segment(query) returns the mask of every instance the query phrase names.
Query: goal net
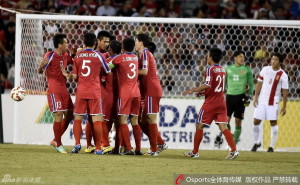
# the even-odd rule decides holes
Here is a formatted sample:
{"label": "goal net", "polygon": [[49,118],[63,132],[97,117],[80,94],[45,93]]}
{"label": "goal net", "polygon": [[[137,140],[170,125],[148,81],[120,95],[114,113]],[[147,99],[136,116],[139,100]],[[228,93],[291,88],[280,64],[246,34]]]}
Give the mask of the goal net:
{"label": "goal net", "polygon": [[[108,31],[119,41],[130,36],[134,36],[139,33],[148,33],[157,48],[155,55],[158,71],[163,89],[163,98],[161,104],[159,116],[159,129],[163,138],[171,148],[192,148],[194,130],[198,111],[204,101],[193,96],[182,97],[182,91],[200,85],[203,80],[204,73],[207,66],[206,57],[210,47],[217,47],[223,50],[224,57],[220,64],[224,67],[232,62],[232,53],[238,49],[244,51],[246,56],[246,65],[251,66],[255,79],[263,66],[269,65],[272,52],[280,52],[287,55],[283,67],[289,77],[289,99],[286,116],[279,118],[279,138],[276,146],[277,150],[296,150],[300,148],[299,139],[300,123],[300,108],[299,99],[300,89],[299,50],[300,26],[299,21],[235,20],[195,19],[112,17],[90,16],[45,15],[18,14],[16,26],[16,74],[15,84],[26,88],[28,94],[22,102],[15,103],[14,124],[14,143],[47,144],[53,138],[52,125],[53,118],[47,105],[46,93],[47,85],[45,76],[37,74],[37,69],[44,53],[50,50],[54,50],[52,38],[55,33],[66,33],[69,43],[69,49],[82,47],[83,34],[87,32],[97,33],[102,30]],[[246,110],[240,140],[237,147],[242,150],[250,150],[253,144],[252,130],[253,126],[253,112],[254,108],[251,104]],[[203,141],[201,147],[205,149],[225,149],[225,143],[219,146],[214,145],[215,136],[219,133],[217,125],[213,124],[210,128],[206,128]],[[63,137],[63,143],[73,145],[73,138],[72,127],[71,124]],[[268,146],[270,135],[269,123],[265,123],[262,137],[264,146]],[[66,84],[74,100],[76,84],[73,80]],[[143,136],[143,147],[149,147],[147,138]],[[231,125],[234,132],[234,125],[232,121]]]}

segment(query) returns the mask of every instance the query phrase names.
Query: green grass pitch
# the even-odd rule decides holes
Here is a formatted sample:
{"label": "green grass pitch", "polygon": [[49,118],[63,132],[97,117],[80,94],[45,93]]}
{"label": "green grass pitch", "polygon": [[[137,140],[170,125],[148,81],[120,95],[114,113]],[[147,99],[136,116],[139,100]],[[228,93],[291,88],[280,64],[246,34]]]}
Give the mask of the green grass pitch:
{"label": "green grass pitch", "polygon": [[[67,185],[88,184],[86,185],[97,184],[103,184],[108,185],[113,184],[132,185],[173,184],[173,175],[176,174],[300,174],[300,160],[299,153],[292,153],[276,152],[272,153],[262,152],[251,152],[241,151],[239,157],[233,160],[225,160],[228,151],[200,151],[200,158],[195,159],[187,158],[182,155],[185,150],[173,150],[169,149],[162,152],[158,157],[144,156],[97,155],[91,154],[85,154],[83,150],[78,154],[58,154],[51,146],[28,145],[0,144],[0,158],[1,162],[0,169],[0,185],[4,175],[9,174],[11,178],[26,177],[40,178],[39,184],[48,184],[52,185],[56,184]],[[71,151],[72,147],[67,147],[68,151]]]}

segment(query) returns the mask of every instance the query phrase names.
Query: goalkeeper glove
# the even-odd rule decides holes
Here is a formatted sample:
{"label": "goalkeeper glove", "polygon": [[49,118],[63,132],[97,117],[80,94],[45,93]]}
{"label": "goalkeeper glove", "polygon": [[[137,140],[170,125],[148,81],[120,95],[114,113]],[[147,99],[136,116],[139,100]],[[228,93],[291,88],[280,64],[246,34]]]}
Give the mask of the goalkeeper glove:
{"label": "goalkeeper glove", "polygon": [[247,95],[246,94],[245,98],[242,99],[243,102],[245,107],[249,106],[250,104],[250,100],[252,99],[251,96]]}

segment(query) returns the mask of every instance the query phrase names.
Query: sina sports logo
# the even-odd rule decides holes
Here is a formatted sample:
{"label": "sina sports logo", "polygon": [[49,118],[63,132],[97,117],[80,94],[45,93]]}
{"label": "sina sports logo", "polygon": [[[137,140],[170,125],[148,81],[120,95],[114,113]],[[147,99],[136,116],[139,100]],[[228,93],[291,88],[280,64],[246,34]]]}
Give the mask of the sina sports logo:
{"label": "sina sports logo", "polygon": [[178,185],[182,183],[185,179],[185,175],[182,174],[178,175],[178,176],[175,180],[174,184]]}

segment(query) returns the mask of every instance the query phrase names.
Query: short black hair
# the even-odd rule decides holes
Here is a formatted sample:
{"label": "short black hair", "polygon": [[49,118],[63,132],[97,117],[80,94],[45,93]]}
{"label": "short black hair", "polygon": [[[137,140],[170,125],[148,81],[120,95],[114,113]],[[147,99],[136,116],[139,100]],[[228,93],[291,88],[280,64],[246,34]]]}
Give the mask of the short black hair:
{"label": "short black hair", "polygon": [[156,50],[156,48],[157,48],[155,43],[153,42],[149,42],[148,46],[147,47],[152,54],[154,54]]}
{"label": "short black hair", "polygon": [[135,42],[133,38],[132,37],[128,37],[126,38],[122,41],[123,47],[124,50],[128,52],[132,52],[133,51],[135,46]]}
{"label": "short black hair", "polygon": [[89,33],[85,33],[84,36],[84,43],[86,47],[93,47],[95,45],[96,41],[96,35],[94,33],[88,32]]}
{"label": "short black hair", "polygon": [[149,36],[146,34],[139,34],[135,37],[139,40],[137,41],[143,42],[143,44],[146,48],[148,46],[150,41],[149,40]]}
{"label": "short black hair", "polygon": [[214,47],[209,50],[209,54],[212,58],[212,59],[215,63],[219,63],[223,56],[223,53],[221,49]]}
{"label": "short black hair", "polygon": [[66,38],[68,37],[64,34],[59,34],[61,33],[57,34],[53,37],[53,40],[54,48],[58,48],[59,43],[60,44],[63,44],[65,38]]}
{"label": "short black hair", "polygon": [[116,54],[120,54],[121,52],[122,47],[122,43],[116,40],[113,40],[111,41],[109,46],[113,53]]}
{"label": "short black hair", "polygon": [[241,50],[238,50],[234,52],[232,56],[232,58],[233,58],[241,54],[243,54],[245,57],[245,52]]}
{"label": "short black hair", "polygon": [[272,56],[274,56],[278,57],[280,63],[283,63],[285,58],[285,55],[278,53],[273,53]]}
{"label": "short black hair", "polygon": [[105,37],[112,39],[110,38],[112,37],[110,33],[106,31],[100,31],[97,36],[97,39],[101,40]]}

